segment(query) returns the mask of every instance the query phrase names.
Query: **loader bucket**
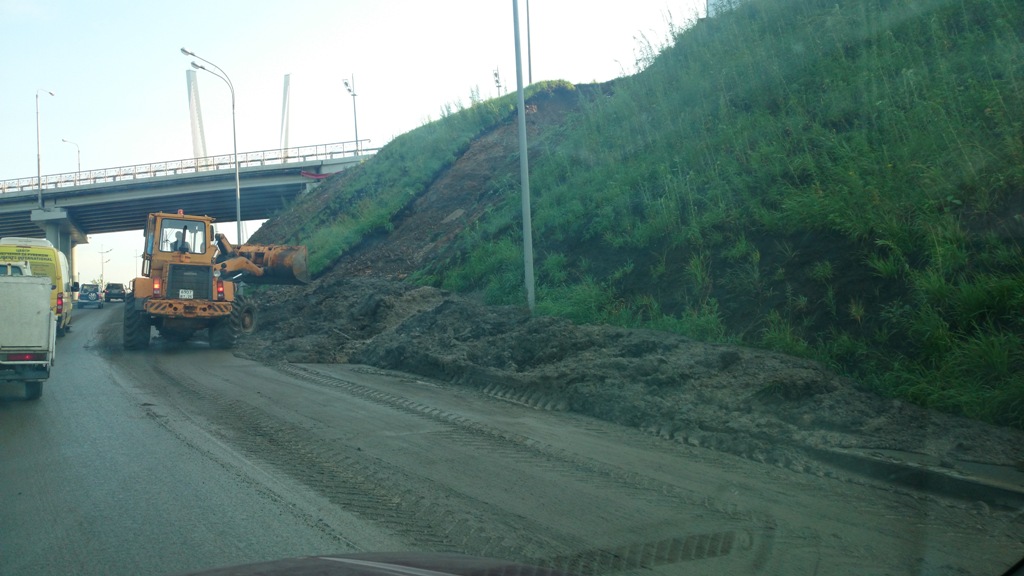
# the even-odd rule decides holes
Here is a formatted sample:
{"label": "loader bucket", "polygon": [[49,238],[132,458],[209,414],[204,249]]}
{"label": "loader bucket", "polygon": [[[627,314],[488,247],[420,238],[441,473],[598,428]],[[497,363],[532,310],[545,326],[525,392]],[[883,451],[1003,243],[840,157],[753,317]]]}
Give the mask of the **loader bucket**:
{"label": "loader bucket", "polygon": [[247,276],[244,282],[254,285],[295,285],[309,283],[309,276],[307,268],[307,250],[304,246],[266,245],[243,245],[237,251],[238,255],[247,258],[254,264],[263,269],[263,276]]}

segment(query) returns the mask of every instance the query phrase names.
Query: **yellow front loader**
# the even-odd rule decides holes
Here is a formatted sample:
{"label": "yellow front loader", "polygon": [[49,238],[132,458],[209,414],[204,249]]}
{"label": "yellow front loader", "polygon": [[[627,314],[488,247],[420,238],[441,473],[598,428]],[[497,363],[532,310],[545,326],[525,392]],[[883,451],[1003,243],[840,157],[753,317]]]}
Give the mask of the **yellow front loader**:
{"label": "yellow front loader", "polygon": [[130,350],[148,348],[152,326],[165,339],[182,342],[189,339],[198,331],[207,330],[209,343],[213,348],[232,348],[239,335],[256,329],[256,309],[242,294],[241,284],[299,284],[308,282],[306,263],[307,254],[305,246],[255,245],[232,246],[223,235],[215,233],[212,217],[185,215],[179,210],[177,214],[157,213],[149,215],[145,231],[142,276],[133,281],[124,303],[123,346]]}

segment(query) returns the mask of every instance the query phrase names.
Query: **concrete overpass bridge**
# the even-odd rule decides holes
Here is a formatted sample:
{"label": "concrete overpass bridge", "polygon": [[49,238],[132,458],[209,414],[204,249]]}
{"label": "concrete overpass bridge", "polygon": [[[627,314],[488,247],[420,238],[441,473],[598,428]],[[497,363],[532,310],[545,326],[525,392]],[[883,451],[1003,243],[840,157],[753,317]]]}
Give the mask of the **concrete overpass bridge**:
{"label": "concrete overpass bridge", "polygon": [[[45,237],[66,254],[74,269],[72,247],[87,242],[90,234],[142,229],[150,212],[183,210],[187,213],[212,216],[221,222],[235,222],[236,216],[234,154],[52,175],[12,180],[0,181],[0,236]],[[321,178],[363,161],[377,150],[358,147],[356,141],[238,154],[242,220],[267,219]]]}

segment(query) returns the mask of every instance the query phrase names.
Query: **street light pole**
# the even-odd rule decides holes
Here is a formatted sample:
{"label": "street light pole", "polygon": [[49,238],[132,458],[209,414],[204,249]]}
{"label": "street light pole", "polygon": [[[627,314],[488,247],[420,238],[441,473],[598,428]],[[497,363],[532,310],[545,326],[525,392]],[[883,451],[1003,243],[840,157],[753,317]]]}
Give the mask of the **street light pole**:
{"label": "street light pole", "polygon": [[530,14],[529,0],[526,0],[526,17],[527,41],[528,85],[532,85],[532,58],[531,37]]}
{"label": "street light pole", "polygon": [[[105,263],[111,260],[104,260],[104,255],[112,251],[114,249],[109,249],[104,251],[102,250],[98,252],[100,256],[101,262],[101,273],[100,282],[101,290],[105,290],[105,269],[104,267]],[[101,248],[103,247],[101,243]]]}
{"label": "street light pole", "polygon": [[78,144],[74,142],[70,141],[66,139],[62,139],[62,142],[71,144],[76,147],[77,157],[77,168],[75,181],[75,185],[77,186],[81,169],[80,158],[80,148]]}
{"label": "street light pole", "polygon": [[39,96],[40,92],[48,93],[51,97],[56,95],[51,91],[41,89],[37,89],[35,98],[36,112],[37,144],[37,187],[38,205],[41,210],[43,207],[41,173],[41,157],[40,136],[39,113]]}
{"label": "street light pole", "polygon": [[358,155],[360,143],[358,136],[358,128],[356,106],[356,95],[354,81],[354,74],[349,82],[349,79],[344,79],[343,82],[348,92],[351,94],[353,103],[354,129],[355,131],[356,151]]}
{"label": "street light pole", "polygon": [[530,187],[529,175],[525,101],[523,79],[518,0],[513,0],[516,72],[517,78],[519,151],[520,160],[521,194],[524,264],[524,277],[529,310],[533,314],[535,307],[535,288]]}
{"label": "street light pole", "polygon": [[239,167],[237,149],[236,115],[235,108],[235,94],[231,80],[225,72],[217,65],[207,60],[184,48],[179,49],[182,54],[196,58],[216,68],[216,72],[205,67],[193,61],[191,65],[193,68],[206,71],[222,79],[228,85],[231,97],[233,142],[235,171],[236,211],[237,237],[238,246],[243,244],[242,233],[242,223],[240,205],[240,186]]}

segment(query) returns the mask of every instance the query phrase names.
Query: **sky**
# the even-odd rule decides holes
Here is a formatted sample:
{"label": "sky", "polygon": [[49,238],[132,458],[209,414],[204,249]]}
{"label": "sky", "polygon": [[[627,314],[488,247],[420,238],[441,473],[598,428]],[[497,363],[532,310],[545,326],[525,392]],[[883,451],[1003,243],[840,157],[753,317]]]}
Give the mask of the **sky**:
{"label": "sky", "polygon": [[[290,75],[290,94],[288,143],[291,147],[352,141],[357,123],[360,138],[373,148],[437,118],[446,104],[469,103],[472,92],[485,99],[499,95],[493,72],[498,71],[504,91],[517,87],[512,0],[485,0],[180,0],[173,2],[126,0],[0,0],[0,55],[5,76],[0,101],[0,180],[34,178],[37,171],[37,100],[38,96],[38,154],[43,175],[104,168],[190,158],[193,154],[186,79],[192,59],[179,52],[184,47],[223,69],[234,86],[238,152],[280,148],[284,76]],[[529,55],[527,51],[527,0],[519,0],[524,81],[565,80],[575,83],[601,82],[637,72],[636,60],[643,44],[666,45],[671,27],[683,27],[703,13],[704,0],[635,0],[628,2],[569,0],[530,0],[529,5]],[[128,283],[136,274],[142,230],[92,236],[75,250],[78,277],[82,283],[100,279],[101,269],[106,281]],[[226,82],[200,69],[197,74],[207,153],[215,155],[232,153],[231,97]],[[346,78],[355,86],[355,106],[343,83]],[[234,226],[221,227],[234,243]],[[258,228],[259,222],[246,224],[246,235]]]}

